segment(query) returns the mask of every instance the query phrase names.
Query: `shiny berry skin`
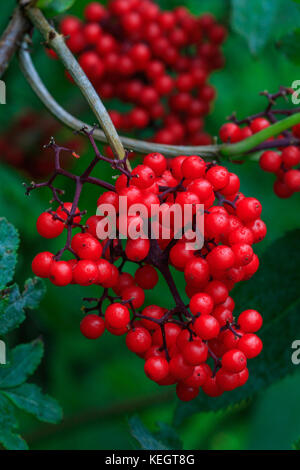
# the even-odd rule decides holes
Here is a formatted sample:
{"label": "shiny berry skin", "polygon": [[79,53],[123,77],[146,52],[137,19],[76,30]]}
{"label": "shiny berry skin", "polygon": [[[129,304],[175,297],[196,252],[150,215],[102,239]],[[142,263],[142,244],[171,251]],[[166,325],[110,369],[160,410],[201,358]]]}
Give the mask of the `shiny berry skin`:
{"label": "shiny berry skin", "polygon": [[162,175],[162,174],[167,168],[167,161],[165,157],[161,154],[156,152],[149,154],[145,156],[143,163],[152,169],[157,177]]}
{"label": "shiny berry skin", "polygon": [[158,281],[158,276],[157,271],[153,267],[149,265],[146,265],[139,268],[138,269],[135,274],[135,280],[138,285],[139,286],[143,289],[153,289],[156,285]]}
{"label": "shiny berry skin", "polygon": [[131,305],[136,309],[140,308],[143,304],[145,300],[145,296],[144,291],[141,287],[137,286],[130,286],[121,291],[122,300],[124,301],[128,301],[128,307],[131,307]]}
{"label": "shiny berry skin", "polygon": [[247,360],[245,354],[241,351],[237,349],[233,349],[229,351],[228,351],[223,355],[222,360],[222,367],[224,367],[227,371],[235,373],[240,372],[245,368],[247,364]]}
{"label": "shiny berry skin", "polygon": [[201,157],[197,156],[190,156],[184,160],[181,167],[181,171],[184,178],[191,179],[199,178],[203,176],[205,172],[206,166],[205,162],[204,161]]}
{"label": "shiny berry skin", "polygon": [[54,218],[53,215],[47,212],[44,212],[38,217],[36,225],[38,233],[43,237],[49,239],[58,237],[63,231],[64,230],[64,226],[63,222],[59,221],[60,220]]}
{"label": "shiny berry skin", "polygon": [[274,191],[275,194],[279,197],[284,199],[288,198],[293,195],[293,190],[289,188],[285,182],[278,180],[276,180],[273,187]]}
{"label": "shiny berry skin", "polygon": [[65,261],[53,261],[50,268],[49,273],[49,278],[52,283],[57,286],[65,286],[71,283],[72,279],[72,269],[69,264]]}
{"label": "shiny berry skin", "polygon": [[281,155],[274,151],[265,151],[261,156],[259,162],[261,169],[267,172],[269,172],[276,173],[280,168],[282,161]]}
{"label": "shiny berry skin", "polygon": [[236,212],[237,216],[245,223],[250,222],[260,217],[262,209],[261,203],[256,199],[252,197],[247,197],[238,202]]}
{"label": "shiny berry skin", "polygon": [[221,126],[219,134],[222,141],[222,142],[227,143],[233,143],[238,141],[236,140],[239,140],[240,129],[238,125],[234,123],[226,123]]}
{"label": "shiny berry skin", "polygon": [[87,314],[82,320],[80,324],[80,330],[81,332],[86,338],[91,339],[96,339],[100,337],[104,333],[105,329],[105,323],[103,319],[97,315],[95,314]]}
{"label": "shiny berry skin", "polygon": [[125,251],[126,254],[129,259],[133,261],[141,261],[146,258],[149,252],[150,246],[150,241],[147,239],[143,239],[139,238],[141,239],[131,240],[129,239],[126,244]]}
{"label": "shiny berry skin", "polygon": [[225,245],[220,245],[216,247],[207,255],[207,260],[211,269],[222,270],[220,271],[229,269],[234,266],[235,260],[235,255],[232,249],[229,247]]}
{"label": "shiny berry skin", "polygon": [[197,388],[201,387],[204,384],[208,377],[208,374],[204,365],[202,364],[201,364],[194,367],[193,374],[182,381],[186,386]]}
{"label": "shiny berry skin", "polygon": [[149,167],[145,165],[138,165],[131,173],[133,177],[131,181],[133,185],[134,185],[142,189],[146,189],[147,188],[153,184],[155,178],[155,174],[153,170]]}
{"label": "shiny berry skin", "polygon": [[215,304],[220,304],[224,302],[225,302],[228,297],[228,290],[226,286],[223,282],[217,280],[213,280],[206,286],[205,291],[208,294],[213,298]]}
{"label": "shiny berry skin", "polygon": [[32,262],[32,270],[35,275],[42,278],[48,278],[49,276],[50,269],[53,262],[53,258],[54,256],[52,253],[48,252],[41,252],[36,255]]}
{"label": "shiny berry skin", "polygon": [[236,265],[241,266],[247,265],[252,259],[254,254],[251,245],[240,243],[231,246],[231,248],[235,256],[235,261]]}
{"label": "shiny berry skin", "polygon": [[[177,338],[181,331],[181,328],[177,325],[173,323],[166,323],[165,326],[165,336],[167,347],[169,348],[176,344]],[[163,345],[163,339],[161,331],[161,329],[157,329],[153,335],[152,340],[153,340],[153,344],[157,344],[161,346]]]}
{"label": "shiny berry skin", "polygon": [[250,125],[251,129],[253,133],[256,133],[270,126],[270,124],[268,120],[260,117],[258,118],[253,119]]}
{"label": "shiny berry skin", "polygon": [[262,342],[258,336],[254,334],[248,333],[242,336],[238,342],[237,346],[245,355],[247,359],[250,359],[255,357],[260,354],[260,353],[262,349]]}
{"label": "shiny berry skin", "polygon": [[115,303],[108,306],[105,312],[105,321],[113,328],[125,328],[129,322],[130,320],[130,315],[129,311],[127,307],[119,303]]}
{"label": "shiny berry skin", "polygon": [[165,310],[161,307],[157,305],[149,305],[143,309],[142,314],[142,315],[147,318],[141,318],[140,323],[146,328],[150,330],[154,330],[159,328],[159,324],[154,322],[155,321],[151,321],[151,319],[158,320],[162,318],[165,312]]}
{"label": "shiny berry skin", "polygon": [[128,332],[126,336],[126,345],[130,351],[131,351],[137,354],[142,354],[146,352],[150,347],[152,342],[150,333],[144,328],[140,327],[136,327]]}
{"label": "shiny berry skin", "polygon": [[214,166],[213,166],[207,171],[206,176],[207,180],[211,183],[215,191],[217,191],[223,189],[229,182],[229,174],[228,170],[224,167],[216,165]]}
{"label": "shiny berry skin", "polygon": [[249,309],[250,310],[246,310],[239,315],[238,319],[238,323],[242,330],[246,333],[255,333],[261,328],[263,321],[262,317],[258,311]]}
{"label": "shiny berry skin", "polygon": [[289,189],[294,192],[299,192],[300,190],[300,170],[293,169],[288,171],[287,171],[284,178],[284,182]]}
{"label": "shiny berry skin", "polygon": [[162,357],[157,357],[153,356],[153,357],[148,358],[145,363],[144,368],[145,374],[152,380],[157,382],[162,380],[166,378],[169,372],[169,365],[167,361],[167,360]]}
{"label": "shiny berry skin", "polygon": [[298,147],[294,146],[289,146],[285,148],[284,148],[282,152],[282,161],[285,167],[287,168],[291,168],[298,165],[300,162],[300,150]]}
{"label": "shiny berry skin", "polygon": [[192,400],[197,397],[197,396],[199,393],[199,388],[191,387],[187,386],[183,383],[178,383],[176,387],[176,393],[178,397],[181,401],[187,402]]}
{"label": "shiny berry skin", "polygon": [[88,260],[79,260],[73,270],[73,281],[77,284],[84,286],[87,286],[96,283],[98,279],[99,275],[99,273],[97,265],[95,262]]}
{"label": "shiny berry skin", "polygon": [[184,274],[186,282],[191,285],[197,287],[202,285],[206,283],[209,279],[209,266],[207,261],[201,258],[196,258],[189,261],[186,265],[184,270]]}
{"label": "shiny berry skin", "polygon": [[182,355],[186,363],[187,363],[193,366],[199,365],[207,360],[208,353],[208,349],[206,345],[206,344],[201,341],[197,340],[193,340],[195,341],[188,341],[182,350]]}
{"label": "shiny berry skin", "polygon": [[75,252],[81,259],[85,259],[89,260],[96,261],[101,257],[102,253],[102,246],[100,242],[89,234],[85,234],[85,237],[79,236],[83,234],[78,234],[73,237],[71,245]]}
{"label": "shiny berry skin", "polygon": [[247,228],[249,228],[250,229],[252,233],[254,238],[253,243],[257,243],[262,241],[265,237],[267,233],[267,231],[266,224],[260,219],[256,219],[251,222],[247,224]]}
{"label": "shiny berry skin", "polygon": [[213,298],[208,294],[204,293],[198,293],[193,296],[190,300],[189,306],[192,314],[194,315],[203,314],[211,314],[213,310],[214,304]]}
{"label": "shiny berry skin", "polygon": [[208,340],[214,338],[218,336],[220,330],[220,326],[218,322],[213,316],[209,315],[200,315],[196,320],[194,324],[194,329],[196,333],[200,338],[204,340]]}

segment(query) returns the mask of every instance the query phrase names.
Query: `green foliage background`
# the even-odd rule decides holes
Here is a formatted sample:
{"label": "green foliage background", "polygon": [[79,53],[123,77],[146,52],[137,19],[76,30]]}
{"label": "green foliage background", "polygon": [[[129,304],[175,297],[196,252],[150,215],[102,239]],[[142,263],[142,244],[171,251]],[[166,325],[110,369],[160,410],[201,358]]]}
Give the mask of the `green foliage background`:
{"label": "green foliage background", "polygon": [[[227,397],[222,406],[233,405],[215,412],[210,410],[219,406],[201,399],[191,406],[179,406],[173,394],[164,389],[159,389],[144,377],[142,362],[126,350],[123,339],[107,335],[95,342],[84,339],[79,331],[81,297],[93,290],[70,286],[61,290],[47,283],[47,292],[38,310],[30,311],[21,328],[9,336],[10,347],[42,336],[45,346],[45,356],[42,364],[35,374],[36,383],[58,400],[64,411],[64,422],[60,425],[42,425],[25,413],[20,415],[21,432],[32,449],[132,449],[140,447],[134,436],[146,433],[143,443],[155,449],[155,440],[168,448],[179,448],[182,440],[184,449],[289,449],[300,437],[300,404],[298,399],[300,383],[300,368],[291,364],[291,342],[300,337],[299,302],[299,231],[284,238],[288,232],[299,228],[299,194],[288,200],[279,200],[272,192],[273,177],[258,170],[256,161],[249,161],[243,165],[228,165],[240,176],[244,194],[257,196],[263,203],[263,217],[269,228],[268,236],[258,249],[267,262],[262,267],[257,280],[250,281],[249,288],[241,288],[235,294],[239,310],[259,306],[268,323],[263,333],[266,343],[264,355],[254,360],[252,370],[256,375],[250,388],[257,393],[250,399],[244,400],[248,395]],[[290,34],[282,43],[291,46],[290,30],[300,27],[300,12],[298,4],[290,0],[281,1],[201,0],[159,0],[160,5],[166,9],[183,3],[195,13],[210,11],[227,24],[233,25],[224,49],[226,60],[226,68],[214,74],[211,81],[217,88],[218,95],[213,112],[207,119],[207,130],[215,135],[227,116],[235,110],[240,118],[263,109],[265,99],[258,94],[265,89],[275,92],[281,84],[289,86],[300,77],[298,65],[290,62],[278,47],[282,35]],[[62,240],[46,242],[37,236],[34,224],[39,213],[50,206],[48,191],[33,192],[29,199],[25,197],[22,183],[26,178],[10,167],[0,164],[0,215],[5,217],[19,229],[21,243],[16,279],[21,286],[31,274],[30,263],[36,252],[47,249],[56,251]],[[34,61],[49,89],[60,103],[68,109],[75,100],[80,110],[82,101],[78,91],[65,80],[62,65],[46,57],[36,34],[33,49]],[[0,125],[3,130],[18,113],[28,108],[44,109],[21,75],[15,60],[4,78],[7,85],[7,106],[0,106]],[[14,0],[8,0],[1,6],[0,31],[4,30],[14,5]],[[98,191],[91,187],[80,204],[93,213]],[[149,304],[164,299],[166,305],[169,299],[162,283],[148,297]],[[76,0],[70,11],[81,16],[86,0]],[[91,154],[89,149],[77,163],[77,169],[85,165]],[[137,413],[149,431],[156,435],[149,436],[137,417],[131,417]],[[88,111],[79,113],[81,118],[94,121]],[[110,178],[109,170],[100,168],[102,178]],[[253,14],[249,20],[249,8]],[[71,188],[66,185],[67,195]],[[296,58],[294,52],[288,55]]]}

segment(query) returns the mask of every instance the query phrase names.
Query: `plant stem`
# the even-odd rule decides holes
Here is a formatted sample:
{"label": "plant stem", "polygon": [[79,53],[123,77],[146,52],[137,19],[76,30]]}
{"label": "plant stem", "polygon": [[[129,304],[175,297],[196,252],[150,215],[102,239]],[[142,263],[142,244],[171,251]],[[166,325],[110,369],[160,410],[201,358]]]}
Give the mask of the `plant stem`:
{"label": "plant stem", "polygon": [[11,19],[8,25],[2,35],[0,39],[0,76],[1,78],[7,68],[9,63],[12,58],[22,39],[24,35],[29,29],[30,25],[26,18],[22,14],[18,6],[14,11]]}
{"label": "plant stem", "polygon": [[64,37],[60,34],[52,27],[39,9],[34,7],[29,4],[24,9],[27,16],[35,27],[40,31],[48,45],[56,52],[66,69],[70,74],[86,99],[98,120],[103,130],[107,140],[117,158],[121,160],[125,157],[125,151],[110,117],[99,96],[73,55],[65,44]]}
{"label": "plant stem", "polygon": [[250,151],[256,148],[258,145],[292,127],[295,125],[300,123],[300,112],[294,114],[275,123],[255,134],[242,141],[235,144],[228,144],[221,146],[220,151],[221,156],[229,157],[233,156],[235,157],[244,158],[245,154]]}

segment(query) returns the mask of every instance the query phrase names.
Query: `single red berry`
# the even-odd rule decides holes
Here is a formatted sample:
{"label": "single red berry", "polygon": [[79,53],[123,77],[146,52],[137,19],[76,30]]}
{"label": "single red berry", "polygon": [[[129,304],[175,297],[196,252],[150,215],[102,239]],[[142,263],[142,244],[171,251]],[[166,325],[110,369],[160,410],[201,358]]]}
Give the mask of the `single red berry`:
{"label": "single red berry", "polygon": [[145,374],[152,380],[157,382],[162,380],[166,378],[168,376],[169,370],[169,365],[166,359],[162,357],[157,357],[153,356],[153,357],[148,358],[145,363],[144,368]]}
{"label": "single red berry", "polygon": [[193,372],[193,366],[186,362],[183,356],[183,355],[179,353],[174,356],[171,359],[169,363],[169,371],[172,376],[177,380],[182,380],[190,376]]}
{"label": "single red berry", "polygon": [[129,311],[127,307],[119,303],[115,303],[108,306],[105,312],[105,321],[113,328],[125,328],[129,322],[130,320],[130,315]]}
{"label": "single red berry", "polygon": [[86,338],[91,339],[96,339],[98,338],[104,333],[105,329],[105,323],[103,319],[97,315],[95,314],[87,314],[82,320],[80,324],[80,328],[81,332]]}
{"label": "single red berry", "polygon": [[136,309],[140,308],[143,304],[145,300],[145,295],[144,291],[141,287],[137,286],[130,286],[121,291],[122,300],[124,301],[128,301],[127,305],[129,306],[127,307],[131,307],[131,305]]}
{"label": "single red berry", "polygon": [[95,261],[99,260],[102,254],[102,247],[101,243],[90,234],[77,234],[72,238],[71,246],[75,252],[81,259],[85,259]]}
{"label": "single red berry", "polygon": [[227,169],[225,167],[217,165],[214,165],[207,171],[206,176],[207,180],[211,183],[215,191],[218,191],[222,189],[228,185],[229,181],[229,173]]}
{"label": "single red berry", "polygon": [[206,166],[205,162],[204,161],[201,157],[197,156],[190,156],[184,160],[181,167],[181,171],[184,178],[191,179],[199,178],[203,176],[205,172]]}
{"label": "single red berry", "polygon": [[247,197],[238,202],[236,212],[237,216],[245,223],[250,222],[260,217],[262,209],[261,203],[256,199],[251,197]]}
{"label": "single red berry", "polygon": [[261,351],[263,346],[262,342],[258,336],[254,334],[248,333],[242,336],[238,342],[238,343],[237,347],[244,353],[247,359],[250,359],[255,357],[260,354]]}
{"label": "single red berry", "polygon": [[202,364],[201,364],[194,367],[193,374],[187,378],[183,380],[183,382],[186,386],[191,387],[199,388],[200,387],[204,384],[208,377],[208,374],[204,365]]}
{"label": "single red berry", "polygon": [[288,171],[287,171],[284,178],[284,182],[289,189],[294,192],[296,192],[300,191],[300,170],[293,169]]}
{"label": "single red berry", "polygon": [[201,258],[195,258],[189,261],[188,261],[185,267],[184,272],[185,279],[187,283],[191,285],[196,287],[204,285],[208,282],[210,273],[209,269],[209,265],[207,261]]}
{"label": "single red berry", "polygon": [[235,373],[240,372],[245,368],[247,364],[247,360],[245,354],[241,351],[237,349],[233,349],[229,351],[228,351],[223,355],[222,360],[222,365],[227,371]]}
{"label": "single red berry", "polygon": [[52,253],[48,252],[42,252],[37,254],[34,258],[32,262],[32,270],[35,275],[42,278],[48,278],[51,266],[54,261],[53,259],[54,255]]}
{"label": "single red berry", "polygon": [[57,286],[65,286],[71,283],[72,279],[72,269],[69,263],[65,261],[53,261],[50,268],[49,274],[49,278],[52,283]]}
{"label": "single red berry", "polygon": [[209,315],[200,315],[196,320],[194,324],[194,329],[196,333],[200,338],[204,340],[208,340],[214,338],[218,336],[220,330],[220,326],[218,322],[213,316]]}
{"label": "single red berry", "polygon": [[229,269],[234,266],[235,262],[235,255],[232,249],[225,245],[219,245],[210,252],[207,257],[207,261],[209,264],[211,270],[219,270],[221,271]]}
{"label": "single red berry", "polygon": [[150,333],[144,328],[140,327],[135,327],[135,328],[129,331],[126,337],[126,344],[129,350],[137,354],[144,354],[150,347],[152,342]]}
{"label": "single red berry", "polygon": [[193,366],[199,365],[207,360],[208,352],[208,350],[207,345],[200,340],[195,340],[193,341],[188,341],[182,350],[182,354],[185,361],[189,364]]}
{"label": "single red berry", "polygon": [[158,276],[157,272],[154,267],[153,267],[149,265],[146,265],[139,268],[138,269],[135,274],[135,280],[138,285],[139,286],[143,289],[153,289],[156,285],[158,281]]}
{"label": "single red berry", "polygon": [[211,314],[213,310],[214,304],[213,298],[208,294],[206,293],[196,293],[198,294],[193,295],[191,299],[189,304],[191,312],[193,315],[206,314]]}
{"label": "single red berry", "polygon": [[234,143],[241,139],[239,139],[240,133],[240,129],[238,125],[234,123],[226,123],[221,126],[220,131],[221,132],[219,132],[221,140],[226,143]]}
{"label": "single red berry", "polygon": [[257,243],[263,240],[266,236],[267,232],[266,224],[260,219],[256,219],[251,222],[247,224],[247,229],[248,227],[251,231],[253,235],[253,243]]}
{"label": "single red berry", "polygon": [[239,244],[232,244],[231,248],[235,256],[235,264],[238,266],[243,266],[248,264],[252,259],[254,254],[251,245],[242,243],[237,243]]}
{"label": "single red berry", "polygon": [[146,258],[149,252],[150,248],[150,243],[149,239],[143,239],[139,238],[141,239],[131,240],[131,239],[127,241],[125,249],[126,256],[131,260],[134,261],[141,261]]}
{"label": "single red berry", "polygon": [[260,167],[265,171],[275,173],[279,170],[281,165],[282,161],[281,155],[274,151],[265,151],[261,156],[259,162]]}
{"label": "single red berry", "polygon": [[59,220],[54,218],[54,215],[51,214],[47,212],[44,212],[38,217],[36,225],[38,233],[43,237],[49,239],[54,238],[58,236],[63,232],[64,228],[64,223]]}
{"label": "single red berry", "polygon": [[203,383],[202,389],[205,394],[211,397],[216,397],[222,395],[223,391],[223,390],[219,385],[217,382],[216,377],[208,377],[204,384]]}
{"label": "single red berry", "polygon": [[270,124],[268,120],[260,117],[258,118],[253,119],[250,125],[251,129],[253,133],[256,133],[270,126]]}
{"label": "single red berry", "polygon": [[88,286],[97,282],[99,277],[99,273],[98,268],[96,263],[90,260],[79,260],[73,270],[73,279],[74,283],[84,286]]}
{"label": "single red berry", "polygon": [[239,386],[239,374],[237,373],[233,373],[223,368],[220,368],[216,374],[216,381],[219,387],[224,391],[229,391],[233,390]]}
{"label": "single red berry", "polygon": [[249,309],[250,310],[246,310],[240,314],[238,319],[238,323],[242,330],[246,333],[255,333],[261,328],[263,321],[262,317],[259,312],[255,310]]}

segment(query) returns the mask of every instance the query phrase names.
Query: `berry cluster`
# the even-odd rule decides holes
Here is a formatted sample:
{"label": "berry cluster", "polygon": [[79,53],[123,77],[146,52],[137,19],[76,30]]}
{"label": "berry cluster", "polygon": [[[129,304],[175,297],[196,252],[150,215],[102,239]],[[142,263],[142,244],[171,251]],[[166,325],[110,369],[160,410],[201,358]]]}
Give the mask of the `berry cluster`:
{"label": "berry cluster", "polygon": [[[110,115],[116,128],[126,132],[152,128],[152,139],[157,142],[168,144],[177,144],[206,145],[211,143],[211,137],[203,131],[204,124],[203,117],[209,113],[215,94],[214,88],[207,83],[211,72],[223,66],[224,62],[220,47],[226,37],[226,29],[216,21],[212,15],[206,14],[200,17],[194,17],[183,7],[178,7],[171,11],[161,11],[158,6],[150,0],[111,0],[107,8],[97,2],[90,3],[85,9],[85,21],[69,16],[61,20],[60,29],[63,35],[68,37],[67,44],[72,52],[76,53],[81,66],[110,110]],[[127,104],[128,110],[123,113],[112,109],[107,100],[115,98]]]}
{"label": "berry cluster", "polygon": [[[83,139],[78,136],[75,137],[69,132],[62,131],[62,127],[52,118],[36,111],[30,109],[15,118],[14,122],[0,135],[0,158],[6,163],[37,179],[41,179],[46,177],[53,171],[54,167],[51,157],[51,149],[41,154],[40,149],[43,143],[49,141],[51,135],[59,136],[63,140],[66,147],[71,147],[77,152],[83,151]],[[71,153],[63,153],[62,156],[64,166],[69,166],[72,159]]]}
{"label": "berry cluster", "polygon": [[[261,155],[259,161],[260,168],[264,171],[274,173],[276,177],[273,188],[276,195],[281,198],[287,198],[300,191],[300,128],[299,124],[292,128],[292,131],[286,131],[275,140],[266,141],[260,149],[268,148]],[[250,117],[245,120],[237,122],[234,117],[234,122],[230,122],[223,125],[220,130],[220,138],[225,143],[236,143],[268,127],[276,121],[276,115],[280,114],[284,114],[288,115],[299,110],[274,110],[273,107],[277,98],[290,94],[291,90],[287,88],[281,87],[280,91],[275,94],[264,93],[270,101],[267,110],[255,116]]]}
{"label": "berry cluster", "polygon": [[[35,188],[49,187],[59,208],[42,213],[37,220],[37,233],[46,238],[54,238],[67,231],[67,243],[55,256],[49,252],[38,253],[32,263],[33,272],[38,276],[50,279],[54,285],[63,286],[72,283],[86,286],[95,284],[104,288],[100,298],[86,298],[86,302],[94,302],[94,306],[87,307],[80,328],[84,336],[93,339],[100,337],[105,330],[115,335],[125,335],[127,348],[143,359],[145,374],[159,385],[175,384],[178,397],[185,402],[197,397],[200,387],[208,396],[216,396],[243,385],[248,379],[247,360],[256,357],[262,349],[262,342],[256,334],[262,324],[262,316],[256,310],[245,310],[236,318],[233,313],[235,302],[229,294],[236,283],[250,279],[258,269],[259,261],[252,247],[266,236],[266,227],[260,217],[262,208],[260,202],[239,192],[240,182],[238,177],[216,162],[206,162],[199,156],[179,156],[168,162],[162,154],[154,153],[146,155],[142,163],[131,171],[126,160],[111,160],[98,152],[92,133],[85,130],[97,154],[81,176],[72,175],[60,167],[60,152],[65,149],[50,143],[55,152],[55,171],[49,181],[32,185],[27,188],[27,194]],[[104,189],[97,202],[98,207],[105,203],[116,210],[116,238],[107,238],[114,228],[109,222],[107,214],[91,215],[83,226],[81,222],[85,212],[77,209],[82,188],[85,183],[98,185]],[[145,305],[145,291],[153,289],[159,280],[159,274],[167,284],[175,302],[170,308],[160,305]],[[113,186],[90,175],[98,161],[106,161],[120,173]],[[76,183],[73,203],[60,201],[60,190],[53,185],[58,174],[70,178]],[[192,223],[187,227],[184,219],[179,219],[183,234],[180,238],[176,237],[172,208],[174,204],[190,210]],[[189,246],[196,236],[195,222],[199,208],[204,219],[203,246]],[[182,273],[182,282],[185,286],[188,301],[183,301],[172,275],[173,268]],[[99,239],[99,226],[109,226],[106,239]],[[138,265],[134,275],[124,269],[128,262]],[[141,206],[151,210],[151,218],[142,217]],[[121,213],[121,196],[127,203],[126,213]],[[170,224],[167,238],[163,236],[166,220]],[[60,259],[65,252],[70,252],[72,258],[67,260]],[[153,237],[152,230],[156,223],[158,237]],[[138,235],[132,236],[132,226]]]}

